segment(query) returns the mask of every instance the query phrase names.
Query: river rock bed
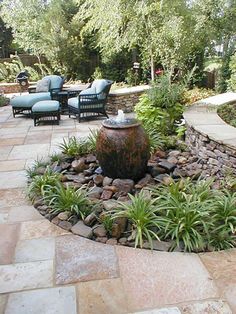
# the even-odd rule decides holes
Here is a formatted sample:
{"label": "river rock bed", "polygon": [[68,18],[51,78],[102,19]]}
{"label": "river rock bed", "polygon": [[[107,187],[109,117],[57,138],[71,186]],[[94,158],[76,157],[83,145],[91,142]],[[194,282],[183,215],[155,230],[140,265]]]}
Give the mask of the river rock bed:
{"label": "river rock bed", "polygon": [[[102,216],[107,212],[112,210],[117,207],[117,201],[124,202],[130,202],[128,193],[135,194],[142,191],[146,196],[150,195],[149,187],[160,183],[169,184],[173,179],[177,180],[181,177],[191,177],[198,178],[200,175],[204,177],[210,176],[204,164],[196,157],[189,152],[182,152],[178,150],[174,150],[167,152],[158,150],[152,156],[148,163],[147,172],[145,176],[136,182],[130,179],[114,179],[104,176],[95,155],[91,154],[77,159],[65,158],[64,161],[51,163],[50,167],[56,172],[62,173],[61,181],[65,187],[70,186],[77,188],[84,186],[88,189],[88,198],[95,202],[94,211],[83,220],[79,220],[78,216],[71,216],[70,212],[62,212],[57,215],[51,213],[51,208],[44,203],[43,199],[36,199],[33,206],[46,218],[56,225],[77,235],[112,245],[124,245],[134,247],[134,240],[132,236],[132,227],[128,222],[126,218],[118,218],[113,221],[110,232],[107,232],[102,221]],[[171,242],[166,242],[153,240],[153,250],[168,251],[171,246]],[[37,169],[38,175],[43,174],[46,169],[46,166]],[[145,242],[143,247],[148,249],[150,246],[148,242]]]}

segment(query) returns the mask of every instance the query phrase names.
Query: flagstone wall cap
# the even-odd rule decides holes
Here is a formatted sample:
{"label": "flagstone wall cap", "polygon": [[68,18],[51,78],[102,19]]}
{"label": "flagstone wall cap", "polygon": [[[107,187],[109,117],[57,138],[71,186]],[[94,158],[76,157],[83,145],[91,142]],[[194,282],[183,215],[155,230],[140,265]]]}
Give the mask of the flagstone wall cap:
{"label": "flagstone wall cap", "polygon": [[236,148],[236,128],[231,126],[226,123],[218,116],[217,111],[218,106],[225,104],[236,103],[236,93],[230,92],[210,97],[199,101],[195,103],[185,111],[183,115],[187,125],[203,135],[209,137],[209,139],[216,141],[216,142],[227,146],[234,149]]}
{"label": "flagstone wall cap", "polygon": [[116,96],[120,96],[130,94],[137,93],[141,93],[146,91],[151,88],[149,85],[139,85],[141,86],[137,86],[122,88],[110,91],[109,96],[109,97]]}

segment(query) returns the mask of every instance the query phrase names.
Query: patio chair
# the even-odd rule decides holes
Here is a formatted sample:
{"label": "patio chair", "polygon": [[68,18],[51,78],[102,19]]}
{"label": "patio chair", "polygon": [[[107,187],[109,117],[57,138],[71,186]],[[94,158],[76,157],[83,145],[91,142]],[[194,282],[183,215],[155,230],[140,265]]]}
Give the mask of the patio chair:
{"label": "patio chair", "polygon": [[10,104],[12,107],[13,113],[13,117],[15,117],[17,113],[18,114],[22,114],[27,113],[31,115],[32,115],[32,109],[33,105],[40,101],[50,100],[54,99],[55,94],[60,91],[61,91],[64,81],[62,77],[55,75],[47,75],[49,76],[45,76],[42,80],[37,82],[36,91],[35,93],[30,93],[26,95],[17,96],[13,98],[10,100]]}
{"label": "patio chair", "polygon": [[92,83],[90,87],[80,93],[78,97],[69,98],[68,101],[69,117],[72,115],[78,116],[79,122],[83,119],[96,117],[99,116],[104,116],[108,117],[105,106],[107,102],[107,98],[113,81],[108,80],[104,79],[99,79],[101,80],[96,80]]}

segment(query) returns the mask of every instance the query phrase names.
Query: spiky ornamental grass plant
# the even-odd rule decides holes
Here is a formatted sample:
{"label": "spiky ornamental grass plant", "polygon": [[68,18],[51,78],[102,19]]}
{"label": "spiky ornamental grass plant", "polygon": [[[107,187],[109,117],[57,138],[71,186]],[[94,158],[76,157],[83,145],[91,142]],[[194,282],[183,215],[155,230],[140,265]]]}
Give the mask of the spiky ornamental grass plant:
{"label": "spiky ornamental grass plant", "polygon": [[61,178],[61,174],[59,173],[54,172],[48,167],[47,167],[43,175],[36,175],[33,177],[31,182],[28,188],[28,195],[31,200],[34,200],[36,197],[41,196],[39,197],[44,197],[46,191],[49,190],[60,182]]}
{"label": "spiky ornamental grass plant", "polygon": [[159,240],[159,238],[154,230],[159,228],[159,217],[156,215],[157,209],[155,208],[153,200],[149,199],[146,199],[142,193],[134,196],[129,193],[130,203],[123,203],[119,202],[119,207],[112,215],[113,219],[120,217],[124,217],[128,219],[132,225],[133,229],[133,234],[135,241],[135,247],[140,246],[142,249],[144,239],[147,239],[152,249],[153,247],[152,238]]}
{"label": "spiky ornamental grass plant", "polygon": [[209,248],[214,250],[225,249],[235,246],[236,210],[236,195],[231,193],[227,190],[223,191],[213,191],[211,187],[213,180],[198,180],[196,183],[189,179],[183,179],[178,182],[173,182],[168,186],[163,185],[159,187],[152,189],[153,196],[156,197],[155,202],[160,216],[159,221],[161,227],[160,236],[161,239],[171,239],[173,243],[172,249],[183,244],[185,251],[201,251]]}
{"label": "spiky ornamental grass plant", "polygon": [[58,184],[52,188],[47,189],[44,198],[47,204],[52,208],[51,213],[56,214],[62,212],[67,211],[74,215],[74,214],[83,219],[89,214],[91,214],[92,204],[88,198],[86,191],[83,186],[78,189],[69,186],[65,188],[62,184]]}
{"label": "spiky ornamental grass plant", "polygon": [[209,234],[209,247],[213,247],[214,249],[219,250],[231,248],[236,246],[236,193],[231,194],[228,190],[222,190],[216,197],[212,203],[212,210],[211,214],[212,214],[211,218],[214,224],[210,229]]}

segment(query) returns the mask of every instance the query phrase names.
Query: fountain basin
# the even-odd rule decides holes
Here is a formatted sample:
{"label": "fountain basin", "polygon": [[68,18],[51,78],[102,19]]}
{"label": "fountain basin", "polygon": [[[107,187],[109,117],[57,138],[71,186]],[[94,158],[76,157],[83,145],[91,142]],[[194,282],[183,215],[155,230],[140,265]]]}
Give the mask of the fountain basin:
{"label": "fountain basin", "polygon": [[147,168],[147,163],[150,156],[150,150],[149,139],[140,123],[135,119],[125,119],[122,123],[111,119],[106,119],[103,123],[98,135],[96,149],[97,158],[105,175],[112,178],[130,179],[137,180],[141,178],[145,175]]}

